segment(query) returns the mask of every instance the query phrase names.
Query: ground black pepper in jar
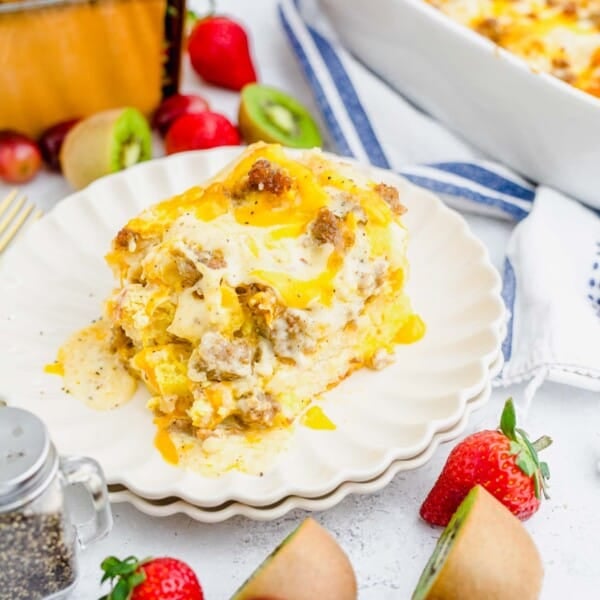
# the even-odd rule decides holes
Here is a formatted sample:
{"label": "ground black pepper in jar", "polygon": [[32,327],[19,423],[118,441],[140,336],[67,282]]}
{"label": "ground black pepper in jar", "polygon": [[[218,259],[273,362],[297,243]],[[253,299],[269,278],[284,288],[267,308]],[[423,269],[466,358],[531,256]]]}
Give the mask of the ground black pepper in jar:
{"label": "ground black pepper in jar", "polygon": [[[94,460],[74,457],[59,458],[42,421],[29,412],[15,408],[0,408],[0,600],[35,600],[64,598],[77,584],[77,546],[84,546],[107,533],[112,525],[107,489],[101,469]],[[65,487],[75,483],[83,484],[89,491],[95,510],[94,520],[74,526],[65,503]]]}
{"label": "ground black pepper in jar", "polygon": [[75,583],[76,577],[75,557],[72,546],[68,544],[65,535],[62,515],[58,513],[28,515],[20,512],[15,512],[0,516],[0,597],[15,600],[40,600],[69,588]]}

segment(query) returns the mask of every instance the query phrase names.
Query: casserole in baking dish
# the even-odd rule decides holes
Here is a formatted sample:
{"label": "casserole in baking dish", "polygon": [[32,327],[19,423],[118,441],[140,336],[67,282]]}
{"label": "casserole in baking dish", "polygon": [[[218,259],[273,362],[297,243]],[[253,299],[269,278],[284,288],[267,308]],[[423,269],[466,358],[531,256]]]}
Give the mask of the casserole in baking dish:
{"label": "casserole in baking dish", "polygon": [[[505,163],[531,179],[557,188],[591,205],[600,206],[600,101],[597,97],[595,62],[599,55],[594,45],[600,36],[595,34],[591,6],[580,24],[563,12],[577,12],[581,3],[572,2],[543,26],[531,16],[537,11],[538,16],[551,9],[532,3],[528,18],[521,1],[511,7],[520,6],[524,15],[511,29],[506,17],[499,18],[500,0],[470,3],[459,0],[437,0],[439,9],[422,0],[373,0],[369,4],[369,19],[365,18],[364,4],[359,0],[320,0],[345,45],[362,61],[409,98],[490,156]],[[546,41],[551,30],[547,52],[535,51],[535,37]],[[512,49],[513,54],[492,41],[490,37]],[[487,22],[489,33],[487,38],[474,30],[485,32]],[[453,14],[451,19],[442,10]],[[529,30],[522,25],[529,21]],[[523,40],[531,42],[528,49]]]}
{"label": "casserole in baking dish", "polygon": [[535,71],[548,73],[588,93],[600,97],[600,3],[587,0],[483,0],[477,3],[470,0],[427,0],[431,5],[436,7],[456,21],[465,25],[521,58]]}

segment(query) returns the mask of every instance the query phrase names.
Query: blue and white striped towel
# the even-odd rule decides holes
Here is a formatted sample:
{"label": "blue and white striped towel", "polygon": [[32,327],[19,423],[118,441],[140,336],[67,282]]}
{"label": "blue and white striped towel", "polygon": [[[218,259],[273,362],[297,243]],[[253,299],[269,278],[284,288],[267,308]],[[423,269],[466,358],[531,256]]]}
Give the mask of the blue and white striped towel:
{"label": "blue and white striped towel", "polygon": [[312,0],[281,0],[279,7],[281,24],[310,86],[329,134],[331,148],[338,153],[383,168],[393,169],[414,183],[438,194],[453,207],[519,222],[508,245],[505,265],[503,294],[509,313],[508,333],[503,345],[505,364],[497,383],[506,385],[531,379],[525,398],[529,399],[544,378],[600,391],[600,219],[590,210],[550,189],[532,184],[498,164],[481,159],[472,148],[405,100],[383,81],[361,65],[342,48]]}

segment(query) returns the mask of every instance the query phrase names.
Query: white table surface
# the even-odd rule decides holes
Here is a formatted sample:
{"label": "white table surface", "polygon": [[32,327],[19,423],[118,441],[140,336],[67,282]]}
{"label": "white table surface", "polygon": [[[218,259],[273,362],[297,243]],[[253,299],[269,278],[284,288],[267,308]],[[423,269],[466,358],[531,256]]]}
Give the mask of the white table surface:
{"label": "white table surface", "polygon": [[[551,497],[526,524],[542,555],[546,570],[542,599],[583,598],[600,598],[600,477],[597,466],[600,460],[600,395],[564,386],[547,384],[538,391],[525,426],[535,438],[545,432],[556,441],[543,455],[552,468]],[[286,534],[308,514],[297,510],[274,522],[256,522],[240,517],[218,524],[206,525],[181,515],[160,519],[146,516],[129,505],[113,505],[115,524],[110,535],[81,554],[81,580],[72,598],[87,600],[101,596],[99,562],[109,554],[147,556],[170,555],[182,558],[194,568],[202,582],[207,600],[225,600]],[[408,599],[441,531],[422,522],[418,516],[419,506],[435,480],[454,442],[441,446],[431,461],[419,470],[399,474],[385,489],[374,495],[349,497],[330,510],[312,515],[332,532],[347,552],[355,568],[362,600]],[[218,4],[221,11],[238,17],[249,27],[261,81],[282,87],[312,107],[312,99],[278,25],[274,0],[223,0]],[[512,226],[481,217],[467,216],[469,223],[488,246],[494,264],[499,267],[502,263],[505,246]],[[69,190],[61,176],[43,173],[24,189],[35,202],[47,210]],[[183,90],[200,92],[210,99],[215,110],[236,118],[238,94],[204,86],[186,66]],[[495,390],[488,404],[472,415],[465,434],[484,428],[495,428],[504,400],[510,393],[518,398],[523,389],[516,387],[508,390]],[[0,184],[0,195],[7,189]]]}
{"label": "white table surface", "polygon": [[[551,497],[526,524],[542,555],[545,568],[543,599],[600,598],[600,518],[598,514],[600,495],[600,478],[596,470],[596,462],[600,457],[599,405],[597,396],[558,385],[548,385],[539,390],[530,417],[532,435],[547,433],[555,438],[554,445],[544,452],[552,470]],[[99,597],[99,562],[109,554],[146,556],[173,555],[186,560],[196,571],[204,587],[207,600],[226,600],[263,559],[308,513],[297,510],[274,522],[254,522],[240,516],[220,524],[205,525],[180,515],[162,519],[147,517],[129,505],[115,505],[115,526],[111,535],[82,554],[82,580],[73,597],[81,600]],[[439,473],[454,442],[439,448],[431,462],[420,469],[399,474],[382,492],[368,496],[350,496],[335,507],[313,516],[333,533],[350,557],[356,572],[361,600],[408,600],[441,531],[421,521],[418,516],[419,506]],[[488,405],[472,415],[468,432],[495,426],[507,390],[495,391]]]}

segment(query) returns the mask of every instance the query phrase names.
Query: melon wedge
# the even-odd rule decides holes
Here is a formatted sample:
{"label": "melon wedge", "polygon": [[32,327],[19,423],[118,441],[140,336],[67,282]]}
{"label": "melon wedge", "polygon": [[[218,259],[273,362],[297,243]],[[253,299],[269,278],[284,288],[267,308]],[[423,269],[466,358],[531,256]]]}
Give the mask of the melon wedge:
{"label": "melon wedge", "polygon": [[355,600],[357,596],[356,578],[351,564],[347,556],[331,535],[312,518],[308,518],[295,529],[265,560],[233,596],[230,600],[256,600],[260,598],[268,598],[272,600],[313,600],[317,599],[342,600]]}

